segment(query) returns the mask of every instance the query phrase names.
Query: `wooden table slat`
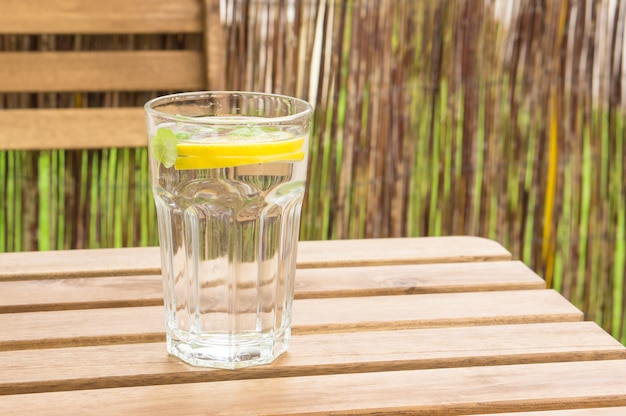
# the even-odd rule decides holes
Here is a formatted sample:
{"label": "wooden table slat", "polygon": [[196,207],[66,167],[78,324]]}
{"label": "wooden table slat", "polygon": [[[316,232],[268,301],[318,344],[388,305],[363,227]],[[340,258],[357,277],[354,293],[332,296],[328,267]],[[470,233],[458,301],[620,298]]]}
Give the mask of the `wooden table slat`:
{"label": "wooden table slat", "polygon": [[[481,292],[393,296],[376,296],[356,298],[302,299],[294,301],[293,334],[299,334],[373,330],[382,329],[406,329],[432,327],[551,322],[569,322],[582,320],[582,313],[553,290]],[[164,338],[163,308],[159,306],[115,308],[0,314],[0,351],[15,349],[33,349],[87,345],[160,341]]]}
{"label": "wooden table slat", "polygon": [[[546,289],[545,282],[496,242],[474,237],[433,237],[300,242],[294,308],[292,346],[272,364],[234,371],[192,367],[166,354],[159,256],[157,247],[0,254],[0,402],[0,414],[7,408],[12,414],[175,415],[217,414],[353,414],[496,415],[576,416],[585,414],[616,416],[626,409],[626,348],[593,322],[583,322],[583,313],[554,290]],[[257,297],[256,291],[241,285],[241,296]]]}
{"label": "wooden table slat", "polygon": [[[626,415],[626,407],[621,406],[619,407],[591,408],[579,409],[556,410],[550,411],[522,412],[506,413],[506,416],[622,416]],[[503,416],[499,413],[497,414],[488,414],[472,415],[475,416]],[[469,416],[468,414],[463,416]]]}
{"label": "wooden table slat", "polygon": [[155,247],[133,247],[121,249],[95,249],[5,253],[0,254],[0,261],[4,265],[0,270],[0,280],[10,280],[64,278],[103,276],[160,274],[159,248]]}
{"label": "wooden table slat", "polygon": [[626,406],[626,360],[612,360],[438,369],[295,377],[137,387],[0,396],[0,408],[12,409],[17,414],[53,415],[61,409],[67,414],[84,414],[86,410],[92,415],[129,414],[136,415],[204,415],[208,412],[215,415],[304,414],[404,414],[408,412],[431,415],[546,410],[619,406]]}
{"label": "wooden table slat", "polygon": [[[294,336],[290,350],[271,365],[232,371],[190,367],[167,355],[164,342],[136,344],[53,349],[44,351],[30,350],[0,352],[0,362],[6,363],[0,373],[0,394],[19,394],[36,392],[86,389],[258,378],[362,372],[395,371],[399,370],[567,361],[626,359],[626,349],[595,324],[590,322],[527,324],[328,334]],[[46,365],[42,367],[39,359],[42,355],[46,357]]]}
{"label": "wooden table slat", "polygon": [[395,264],[440,263],[482,261],[511,260],[512,255],[504,247],[495,241],[479,237],[463,236],[446,236],[444,237],[400,238],[378,238],[354,240],[305,241],[299,245],[298,256],[298,264],[300,268],[349,266]]}
{"label": "wooden table slat", "polygon": [[[457,292],[507,290],[545,289],[545,281],[520,262],[506,261],[487,262],[359,267],[305,269],[296,271],[295,298],[300,299],[311,298],[348,297]],[[0,282],[0,313],[138,306],[163,305],[161,275],[127,276],[8,281]]]}
{"label": "wooden table slat", "polygon": [[[304,241],[299,243],[297,268],[339,267],[372,265],[407,264],[511,260],[511,254],[499,244],[493,241],[476,237],[429,237],[425,238],[398,238],[324,241]],[[156,274],[160,273],[160,263],[158,247],[139,247],[141,248],[73,250],[63,251],[0,253],[0,261],[4,265],[0,270],[0,280],[44,279],[49,278]]]}
{"label": "wooden table slat", "polygon": [[555,291],[551,290],[529,290],[525,291],[472,292],[460,293],[365,297],[360,298],[306,299],[296,301],[293,314],[294,333],[335,332],[361,330],[374,330],[378,328],[399,329],[471,325],[494,325],[499,324],[576,321],[583,319],[582,313]]}
{"label": "wooden table slat", "polygon": [[490,262],[447,263],[412,265],[394,265],[370,267],[319,268],[298,270],[296,274],[296,297],[301,298],[412,294],[507,290],[546,289],[545,281],[519,261],[488,261]]}

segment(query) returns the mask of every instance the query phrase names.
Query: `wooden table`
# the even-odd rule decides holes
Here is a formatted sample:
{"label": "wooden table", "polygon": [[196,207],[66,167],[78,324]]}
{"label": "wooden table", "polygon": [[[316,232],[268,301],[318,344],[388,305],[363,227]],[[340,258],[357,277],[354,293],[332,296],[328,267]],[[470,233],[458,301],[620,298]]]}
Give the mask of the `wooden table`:
{"label": "wooden table", "polygon": [[273,364],[235,371],[194,368],[166,355],[158,253],[157,248],[136,248],[0,254],[0,414],[41,415],[116,415],[375,414],[461,415],[506,413],[510,415],[626,415],[626,349],[594,323],[583,321],[583,314],[555,291],[546,289],[542,280],[494,241],[470,237],[300,242],[291,349]]}

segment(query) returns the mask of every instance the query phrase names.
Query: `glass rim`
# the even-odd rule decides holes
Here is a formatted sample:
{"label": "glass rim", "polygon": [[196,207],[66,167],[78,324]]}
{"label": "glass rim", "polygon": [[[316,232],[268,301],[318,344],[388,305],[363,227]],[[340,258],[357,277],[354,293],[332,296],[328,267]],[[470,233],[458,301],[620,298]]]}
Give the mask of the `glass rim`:
{"label": "glass rim", "polygon": [[312,113],[313,108],[310,102],[299,98],[282,94],[250,91],[208,90],[204,91],[194,91],[174,93],[160,96],[151,99],[145,103],[144,109],[147,114],[171,121],[196,124],[220,124],[229,125],[242,123],[239,116],[228,119],[228,115],[199,117],[195,116],[187,116],[159,111],[156,107],[163,104],[196,100],[197,99],[220,95],[225,96],[269,97],[287,100],[302,106],[302,110],[289,115],[264,117],[265,116],[243,116],[257,124],[286,124],[308,116]]}

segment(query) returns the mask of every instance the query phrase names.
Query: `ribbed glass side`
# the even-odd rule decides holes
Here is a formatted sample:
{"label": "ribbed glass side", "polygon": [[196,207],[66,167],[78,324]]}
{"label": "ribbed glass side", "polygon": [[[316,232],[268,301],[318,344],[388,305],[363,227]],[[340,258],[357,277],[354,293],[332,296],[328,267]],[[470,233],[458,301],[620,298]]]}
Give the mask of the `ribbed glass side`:
{"label": "ribbed glass side", "polygon": [[[234,368],[270,362],[287,348],[289,342],[297,244],[304,189],[304,181],[290,181],[292,175],[268,175],[235,175],[229,178],[192,180],[174,192],[166,192],[162,189],[155,190],[161,239],[162,269],[164,287],[168,352],[193,365]],[[284,172],[294,172],[290,167]]]}

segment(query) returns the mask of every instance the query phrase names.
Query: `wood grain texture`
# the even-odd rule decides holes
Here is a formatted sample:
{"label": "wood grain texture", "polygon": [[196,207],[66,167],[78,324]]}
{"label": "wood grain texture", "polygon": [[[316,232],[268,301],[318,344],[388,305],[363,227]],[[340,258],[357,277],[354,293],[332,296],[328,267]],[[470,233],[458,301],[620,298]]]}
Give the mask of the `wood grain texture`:
{"label": "wood grain texture", "polygon": [[131,34],[154,33],[186,33],[201,32],[202,27],[200,2],[193,0],[152,0],[148,1],[138,0],[52,0],[3,0],[0,9],[0,33],[15,34],[31,34],[35,33],[58,34],[72,33],[91,34],[127,33]]}
{"label": "wood grain texture", "polygon": [[[509,290],[545,289],[545,282],[520,262],[487,262],[361,267],[304,269],[296,271],[295,299],[411,294]],[[137,306],[163,305],[161,275],[135,275],[127,276],[6,281],[0,281],[0,313]]]}
{"label": "wood grain texture", "polygon": [[[506,413],[507,416],[622,416],[626,415],[626,407],[618,407],[593,408],[579,409],[556,410],[552,411],[538,411]],[[500,414],[488,414],[474,415],[477,416],[502,416],[501,412]]]}
{"label": "wood grain texture", "polygon": [[554,290],[527,290],[523,291],[478,292],[390,296],[378,296],[355,298],[309,299],[296,300],[293,311],[294,333],[308,333],[337,332],[363,330],[400,329],[471,325],[493,325],[500,324],[549,322],[582,320],[582,313]]}
{"label": "wood grain texture", "polygon": [[155,247],[134,247],[121,249],[101,249],[28,252],[0,253],[0,263],[4,266],[0,270],[0,280],[31,279],[39,279],[71,277],[107,276],[143,274],[160,274],[159,248]]}
{"label": "wood grain texture", "polygon": [[128,276],[58,279],[12,281],[0,282],[0,291],[3,295],[0,301],[0,313],[44,311],[76,309],[105,308],[137,306],[154,306],[163,304],[163,294],[162,279],[160,275],[137,275]]}
{"label": "wood grain texture", "polygon": [[[510,291],[362,297],[358,298],[302,299],[294,301],[293,323],[292,330],[294,334],[302,334],[443,327],[553,322],[570,322],[582,320],[582,313],[553,290],[529,290],[525,291]],[[159,306],[115,308],[0,314],[0,351],[15,349],[30,349],[159,341],[164,338],[163,308]]]}
{"label": "wood grain texture", "polygon": [[53,415],[61,409],[67,414],[109,415],[113,414],[154,415],[205,415],[208,408],[213,415],[306,414],[403,414],[440,415],[488,413],[619,406],[626,406],[626,360],[594,361],[437,369],[263,379],[95,390],[4,396],[0,396],[0,408],[12,409],[17,414]]}
{"label": "wood grain texture", "polygon": [[0,335],[0,350],[22,349],[92,345],[108,345],[116,343],[129,343],[161,341],[165,339],[162,307],[147,307],[109,308],[68,311],[35,312],[0,315],[3,331]]}
{"label": "wood grain texture", "polygon": [[144,108],[84,108],[82,109],[9,109],[0,111],[0,122],[4,127],[0,132],[0,149],[11,150],[81,149],[116,148],[124,148],[143,147],[147,145]]}
{"label": "wood grain texture", "polygon": [[372,267],[358,267],[299,269],[296,274],[296,296],[300,298],[385,295],[398,294],[439,293],[469,291],[538,289],[545,289],[545,281],[519,261],[494,261],[490,262],[471,262],[407,265],[392,265]]}
{"label": "wood grain texture", "polygon": [[11,92],[136,91],[147,90],[195,90],[204,88],[204,79],[202,57],[197,51],[105,51],[83,52],[0,52],[0,91]]}
{"label": "wood grain texture", "polygon": [[[167,355],[164,342],[139,344],[15,351],[0,352],[0,362],[5,363],[0,374],[0,395],[55,391],[230,380],[350,373],[511,364],[616,359],[626,359],[626,349],[595,324],[590,322],[574,322],[428,329],[310,335],[293,337],[289,351],[272,364],[235,371],[209,369],[189,366]],[[42,356],[47,358],[43,365],[38,359]]]}
{"label": "wood grain texture", "polygon": [[10,254],[0,257],[0,262],[21,274],[4,273],[0,286],[0,329],[0,408],[27,414],[158,414],[162,415],[227,414],[395,414],[456,415],[537,412],[572,411],[542,416],[576,416],[585,410],[611,416],[626,405],[626,348],[593,322],[583,322],[583,313],[554,290],[545,289],[543,280],[520,262],[507,259],[498,244],[482,244],[483,239],[441,238],[303,242],[300,253],[291,348],[272,364],[235,371],[191,367],[166,354],[158,254],[156,247]]}
{"label": "wood grain texture", "polygon": [[479,237],[463,236],[446,236],[444,237],[410,238],[378,238],[351,240],[336,240],[326,241],[323,246],[325,250],[320,250],[319,243],[302,242],[299,246],[298,257],[300,268],[395,264],[436,263],[480,261],[511,260],[511,254],[501,245],[495,241]]}
{"label": "wood grain texture", "polygon": [[[298,269],[311,268],[406,264],[421,264],[510,260],[511,254],[499,244],[490,240],[474,237],[423,237],[419,238],[400,238],[326,241],[299,241],[297,263]],[[0,253],[0,261],[5,267],[0,268],[0,280],[36,279],[71,277],[105,276],[160,273],[160,260],[157,246],[140,248],[76,250],[42,252]]]}

